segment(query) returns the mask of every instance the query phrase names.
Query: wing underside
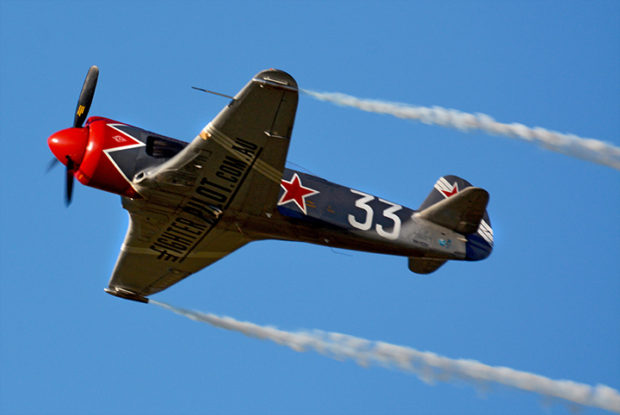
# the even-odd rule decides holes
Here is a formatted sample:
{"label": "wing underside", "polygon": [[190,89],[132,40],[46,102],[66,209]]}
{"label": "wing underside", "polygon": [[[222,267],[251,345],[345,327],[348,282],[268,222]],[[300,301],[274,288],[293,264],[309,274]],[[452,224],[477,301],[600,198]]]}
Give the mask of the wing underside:
{"label": "wing underside", "polygon": [[[145,215],[130,215],[129,228],[109,285],[111,289],[120,289],[142,296],[147,296],[165,289],[192,274],[222,258],[250,241],[239,232],[213,227],[207,233],[205,227],[199,220],[171,215],[163,228],[168,231],[163,233],[155,232],[155,236],[145,240],[144,235],[146,220]],[[184,257],[188,244],[196,244]]]}

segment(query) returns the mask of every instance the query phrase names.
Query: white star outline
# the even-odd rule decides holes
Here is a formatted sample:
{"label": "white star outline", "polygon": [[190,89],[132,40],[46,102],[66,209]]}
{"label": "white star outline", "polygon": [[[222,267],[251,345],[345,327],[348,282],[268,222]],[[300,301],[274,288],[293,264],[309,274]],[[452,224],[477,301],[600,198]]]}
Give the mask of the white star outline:
{"label": "white star outline", "polygon": [[[296,172],[292,176],[290,181],[286,181],[283,177],[280,184],[283,189],[284,189],[284,193],[276,205],[279,206],[284,205],[293,201],[305,215],[307,215],[306,202],[306,198],[320,193],[320,192],[314,189],[304,186],[300,178]],[[288,193],[288,191],[281,182],[286,182],[287,184],[291,184],[295,181],[295,177],[299,181],[299,188],[308,190],[312,192],[304,195],[302,195],[303,206],[300,206],[295,198],[290,199],[282,203],[282,201]]]}

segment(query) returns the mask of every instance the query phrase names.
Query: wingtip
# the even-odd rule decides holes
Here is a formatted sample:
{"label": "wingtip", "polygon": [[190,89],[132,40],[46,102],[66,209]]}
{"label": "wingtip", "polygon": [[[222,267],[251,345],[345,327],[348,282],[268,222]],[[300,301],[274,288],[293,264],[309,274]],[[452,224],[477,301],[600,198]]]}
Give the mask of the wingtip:
{"label": "wingtip", "polygon": [[109,294],[117,297],[125,299],[143,303],[148,303],[149,299],[148,298],[127,290],[117,287],[109,287],[104,289],[104,291]]}
{"label": "wingtip", "polygon": [[298,90],[298,86],[296,81],[291,75],[286,72],[282,70],[272,68],[272,69],[265,70],[258,73],[254,78],[255,80],[264,82],[276,87],[283,87],[287,89]]}

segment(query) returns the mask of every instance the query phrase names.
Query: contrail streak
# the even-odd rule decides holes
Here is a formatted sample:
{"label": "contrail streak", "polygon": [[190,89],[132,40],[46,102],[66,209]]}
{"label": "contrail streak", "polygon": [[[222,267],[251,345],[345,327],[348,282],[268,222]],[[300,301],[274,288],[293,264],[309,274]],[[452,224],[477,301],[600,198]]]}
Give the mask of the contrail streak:
{"label": "contrail streak", "polygon": [[565,134],[538,127],[529,127],[519,123],[506,124],[496,121],[488,115],[479,113],[473,114],[436,106],[430,107],[416,106],[379,100],[363,99],[340,93],[318,92],[310,90],[301,90],[305,93],[319,100],[356,108],[364,111],[382,114],[386,114],[405,119],[417,120],[427,124],[431,124],[458,129],[463,131],[480,130],[495,135],[500,135],[536,143],[547,149],[610,167],[620,170],[620,148],[608,143],[593,138],[584,138],[571,134]]}
{"label": "contrail streak", "polygon": [[216,327],[239,332],[247,336],[269,340],[299,352],[312,350],[329,357],[340,360],[351,359],[363,366],[375,365],[398,369],[416,374],[420,379],[428,383],[435,381],[461,380],[478,385],[482,382],[493,382],[551,397],[563,399],[575,403],[620,413],[620,393],[613,388],[603,385],[592,386],[567,380],[555,380],[542,376],[505,367],[490,366],[474,360],[447,358],[431,352],[422,352],[411,348],[378,341],[373,341],[334,332],[312,331],[289,332],[273,327],[238,321],[230,317],[224,317],[178,308],[162,302],[149,300],[154,304],[196,321],[208,323]]}

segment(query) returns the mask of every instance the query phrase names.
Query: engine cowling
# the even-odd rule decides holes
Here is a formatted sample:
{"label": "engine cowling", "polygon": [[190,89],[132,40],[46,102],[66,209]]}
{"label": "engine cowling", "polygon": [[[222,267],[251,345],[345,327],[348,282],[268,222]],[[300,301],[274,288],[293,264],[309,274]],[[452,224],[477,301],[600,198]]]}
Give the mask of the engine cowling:
{"label": "engine cowling", "polygon": [[[48,144],[52,152],[59,161],[65,165],[73,162],[73,176],[82,184],[131,198],[140,198],[141,196],[132,185],[131,181],[132,177],[126,176],[129,172],[114,159],[114,153],[121,150],[126,150],[145,146],[145,144],[123,130],[128,125],[108,119],[99,117],[90,117],[82,128],[70,128],[56,132],[48,138]],[[125,165],[130,164],[134,167],[136,154],[128,154],[129,160],[124,160]]]}

